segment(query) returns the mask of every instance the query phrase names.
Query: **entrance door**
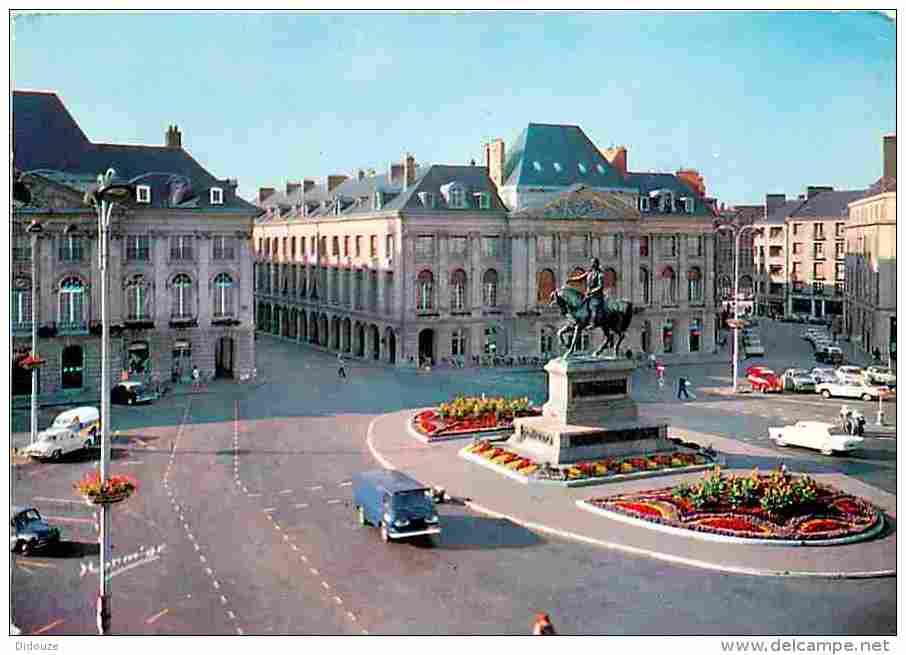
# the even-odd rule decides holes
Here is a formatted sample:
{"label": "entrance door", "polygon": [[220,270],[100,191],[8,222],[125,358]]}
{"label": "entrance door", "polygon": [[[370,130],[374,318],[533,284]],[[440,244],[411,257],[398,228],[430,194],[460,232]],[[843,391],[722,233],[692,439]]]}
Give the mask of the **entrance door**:
{"label": "entrance door", "polygon": [[217,340],[215,351],[215,376],[218,378],[233,378],[233,364],[234,342],[232,338],[228,337],[223,337]]}
{"label": "entrance door", "polygon": [[391,330],[388,335],[387,339],[389,352],[389,361],[392,365],[396,363],[396,348],[395,333]]}
{"label": "entrance door", "polygon": [[419,364],[429,364],[433,363],[434,353],[434,331],[431,329],[425,329],[420,332],[418,345],[419,359]]}
{"label": "entrance door", "polygon": [[62,370],[62,377],[61,384],[63,389],[80,389],[83,385],[83,351],[80,346],[72,345],[63,349],[61,360]]}

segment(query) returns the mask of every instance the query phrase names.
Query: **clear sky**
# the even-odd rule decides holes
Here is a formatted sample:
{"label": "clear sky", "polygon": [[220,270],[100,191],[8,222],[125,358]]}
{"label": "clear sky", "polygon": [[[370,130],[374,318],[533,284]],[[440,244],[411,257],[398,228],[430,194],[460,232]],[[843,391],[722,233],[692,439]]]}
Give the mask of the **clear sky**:
{"label": "clear sky", "polygon": [[578,124],[600,148],[626,145],[630,170],[674,171],[683,166],[699,169],[710,194],[729,204],[760,203],[766,193],[800,194],[809,183],[852,189],[866,187],[881,176],[881,135],[896,131],[896,24],[880,14],[865,12],[625,12],[569,13],[240,13],[56,15],[17,16],[12,27],[12,87],[56,91],[92,142],[162,144],[168,124],[180,125],[183,146],[216,176],[238,178],[240,195],[250,199],[260,186],[283,186],[287,181],[372,168],[382,171],[409,151],[422,163],[463,163],[482,158],[482,142],[501,136],[509,145],[528,122]]}

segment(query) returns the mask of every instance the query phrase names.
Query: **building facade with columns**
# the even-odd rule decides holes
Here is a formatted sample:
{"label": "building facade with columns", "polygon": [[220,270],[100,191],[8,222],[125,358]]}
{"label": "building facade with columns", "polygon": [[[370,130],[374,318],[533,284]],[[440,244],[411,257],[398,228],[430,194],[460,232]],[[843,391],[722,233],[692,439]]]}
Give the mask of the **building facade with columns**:
{"label": "building facade with columns", "polygon": [[[713,214],[700,192],[680,175],[627,172],[625,148],[605,157],[577,126],[530,124],[515,142],[508,157],[500,139],[486,146],[487,166],[418,166],[410,155],[381,175],[362,171],[350,177],[330,176],[324,186],[308,181],[287,185],[286,192],[262,188],[258,203],[266,213],[255,222],[257,328],[341,352],[398,365],[455,359],[468,364],[495,358],[550,357],[561,352],[554,336],[563,319],[549,301],[551,292],[588,266],[592,256],[600,259],[609,296],[628,299],[645,311],[635,318],[623,349],[655,351],[675,360],[710,355],[715,347]],[[602,337],[594,332],[583,346],[593,348]]]}
{"label": "building facade with columns", "polygon": [[[30,374],[16,363],[30,351],[32,321],[38,321],[38,354],[47,362],[40,370],[40,393],[81,392],[99,387],[101,316],[97,215],[84,201],[84,194],[99,174],[113,167],[118,183],[129,183],[136,193],[133,204],[115,209],[111,228],[108,311],[111,328],[110,379],[117,380],[123,372],[139,378],[188,376],[194,364],[205,374],[236,378],[254,369],[251,227],[259,209],[237,196],[235,181],[215,178],[183,149],[178,127],[168,127],[163,146],[99,144],[90,142],[54,93],[17,91],[13,93],[14,165],[18,185],[24,190],[13,206],[11,286],[11,317],[13,394],[30,394]],[[25,229],[34,220],[43,228],[34,252],[31,235]],[[38,287],[38,307],[31,307],[32,284]]]}

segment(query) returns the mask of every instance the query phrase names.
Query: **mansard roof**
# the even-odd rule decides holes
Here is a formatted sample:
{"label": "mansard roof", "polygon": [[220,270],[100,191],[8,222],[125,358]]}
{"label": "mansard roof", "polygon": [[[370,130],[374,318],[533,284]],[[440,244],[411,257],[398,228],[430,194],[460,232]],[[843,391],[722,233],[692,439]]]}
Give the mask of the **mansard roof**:
{"label": "mansard roof", "polygon": [[793,220],[800,218],[807,219],[832,218],[837,219],[848,217],[848,204],[864,197],[866,193],[865,189],[860,190],[838,191],[821,191],[808,199],[789,216]]}
{"label": "mansard roof", "polygon": [[583,185],[574,185],[540,207],[530,207],[511,213],[512,218],[607,220],[638,220],[642,216],[637,207],[635,194],[618,191],[602,191],[589,188]]}
{"label": "mansard roof", "polygon": [[686,197],[695,199],[694,210],[690,215],[694,216],[713,215],[714,213],[705,202],[704,198],[681,178],[674,174],[670,173],[640,172],[627,172],[625,179],[626,186],[637,189],[641,196],[648,196],[661,190],[671,191],[677,198]]}

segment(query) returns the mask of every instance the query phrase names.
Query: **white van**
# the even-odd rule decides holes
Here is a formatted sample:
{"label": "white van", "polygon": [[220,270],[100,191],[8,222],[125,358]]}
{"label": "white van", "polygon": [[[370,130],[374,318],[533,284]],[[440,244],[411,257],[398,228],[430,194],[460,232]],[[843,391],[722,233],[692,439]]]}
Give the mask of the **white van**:
{"label": "white van", "polygon": [[37,459],[51,459],[58,460],[62,455],[83,449],[93,447],[100,433],[100,420],[98,408],[86,406],[65,411],[58,415],[48,428],[37,435],[37,441],[24,449],[22,454]]}

